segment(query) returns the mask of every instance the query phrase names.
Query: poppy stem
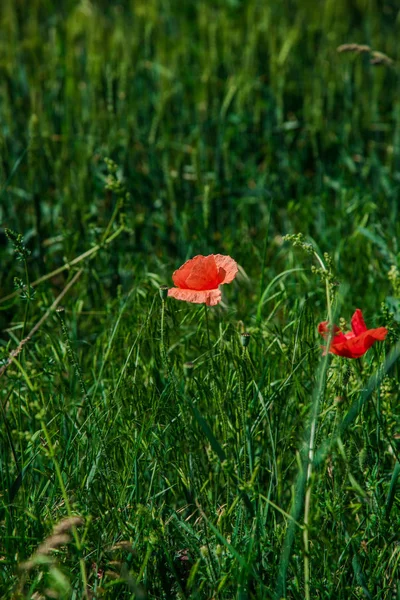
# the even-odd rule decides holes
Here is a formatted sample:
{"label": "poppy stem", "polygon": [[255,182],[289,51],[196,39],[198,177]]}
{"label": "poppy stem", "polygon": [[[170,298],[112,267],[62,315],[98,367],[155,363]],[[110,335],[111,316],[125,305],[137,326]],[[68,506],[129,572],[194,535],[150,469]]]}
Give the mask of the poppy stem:
{"label": "poppy stem", "polygon": [[210,339],[209,323],[208,314],[208,309],[206,304],[204,304],[204,308],[206,327],[207,338],[208,350],[211,360],[211,365],[212,385],[212,389],[214,389],[215,383],[214,357],[213,350]]}
{"label": "poppy stem", "polygon": [[247,351],[246,347],[243,347],[240,365],[239,376],[240,407],[241,409],[242,431],[243,449],[243,472],[242,476],[245,483],[247,480],[248,475],[247,466],[247,438],[246,415],[247,411],[246,392],[247,387],[246,378],[246,365]]}
{"label": "poppy stem", "polygon": [[208,349],[211,356],[212,356],[212,349],[210,339],[209,325],[208,314],[207,306],[205,303],[204,305],[205,319],[206,325],[207,341],[208,345]]}
{"label": "poppy stem", "polygon": [[[210,367],[211,375],[211,392],[215,397],[216,385],[216,374],[214,360],[214,354],[210,339],[209,323],[208,314],[208,308],[206,304],[204,304],[204,308],[206,327],[207,336],[208,350],[210,355],[211,363],[211,369]],[[222,430],[223,442],[225,444],[227,437],[227,421],[223,406],[222,407],[223,397],[219,397],[217,400],[217,405],[219,409],[220,413]]]}
{"label": "poppy stem", "polygon": [[169,367],[168,362],[168,358],[165,346],[165,300],[163,296],[161,296],[161,307],[160,330],[160,347],[162,363],[164,372],[163,375],[168,377]]}
{"label": "poppy stem", "polygon": [[211,360],[211,372],[213,379],[213,386],[215,385],[216,379],[215,371],[214,356],[213,346],[212,346],[210,338],[210,331],[209,326],[208,309],[207,304],[204,304],[206,327],[207,338],[208,350]]}

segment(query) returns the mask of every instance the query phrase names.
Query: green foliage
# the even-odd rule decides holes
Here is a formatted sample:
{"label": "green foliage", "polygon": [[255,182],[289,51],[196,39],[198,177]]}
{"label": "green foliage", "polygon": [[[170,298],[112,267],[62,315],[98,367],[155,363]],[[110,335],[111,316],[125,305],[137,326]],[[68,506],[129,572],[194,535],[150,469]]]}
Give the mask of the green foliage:
{"label": "green foliage", "polygon": [[[0,10],[0,234],[2,238],[0,284],[0,596],[6,598],[166,599],[365,598],[399,598],[399,411],[398,370],[400,306],[399,246],[400,114],[398,53],[399,15],[396,2],[325,0],[317,7],[311,1],[207,0],[192,2],[149,0],[68,0],[64,2],[2,0]],[[212,253],[230,254],[241,267],[218,307],[207,309],[167,298],[172,272],[191,256]],[[316,325],[330,317],[348,317],[360,306],[369,325],[388,327],[388,340],[371,348],[359,362],[322,355]]]}

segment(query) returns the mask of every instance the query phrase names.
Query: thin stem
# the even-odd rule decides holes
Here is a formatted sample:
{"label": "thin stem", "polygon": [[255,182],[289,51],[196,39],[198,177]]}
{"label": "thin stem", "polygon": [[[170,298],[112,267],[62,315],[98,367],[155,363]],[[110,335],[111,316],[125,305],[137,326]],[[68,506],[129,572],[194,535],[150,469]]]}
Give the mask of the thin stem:
{"label": "thin stem", "polygon": [[[46,425],[42,418],[40,422],[44,434],[49,451],[50,456],[53,462],[57,478],[68,515],[71,518],[73,515],[67,492],[64,482],[59,464],[56,458],[54,447]],[[79,560],[82,579],[84,587],[84,595],[87,600],[89,599],[86,570],[84,561],[81,556]],[[78,552],[82,552],[82,544],[76,527],[74,525],[71,529]],[[43,405],[45,404],[42,391],[40,393]]]}
{"label": "thin stem", "polygon": [[204,309],[206,325],[207,339],[208,345],[208,349],[211,356],[212,352],[212,351],[210,339],[209,326],[208,313],[207,306],[208,305],[204,304]]}
{"label": "thin stem", "polygon": [[210,339],[209,323],[208,314],[208,308],[206,304],[204,304],[204,308],[206,327],[207,338],[208,350],[210,356],[211,362],[211,370],[212,380],[211,385],[212,391],[215,391],[215,383],[216,379],[215,375],[214,354]]}
{"label": "thin stem", "polygon": [[[306,479],[306,488],[304,508],[304,528],[303,532],[304,554],[304,577],[305,599],[310,600],[310,579],[309,528],[311,504],[313,463],[315,451],[315,441],[317,425],[319,404],[319,393],[314,404],[310,430],[310,434],[308,446]],[[327,306],[328,320],[331,325],[330,331],[327,340],[327,349],[331,348],[330,347],[333,334],[332,317],[332,307],[329,282],[325,277],[326,298]],[[322,269],[327,272],[325,265],[318,253],[313,252]]]}
{"label": "thin stem", "polygon": [[[123,232],[125,227],[121,226],[108,238],[101,244],[97,244],[92,248],[88,250],[71,261],[58,268],[34,281],[30,285],[34,287],[43,282],[59,274],[77,264],[83,260],[89,258],[100,250],[102,246],[110,244],[119,234]],[[6,296],[5,296],[0,299],[0,304],[12,299],[17,296],[21,292],[18,290]]]}
{"label": "thin stem", "polygon": [[309,519],[311,503],[311,493],[312,487],[311,482],[314,454],[314,450],[316,427],[316,417],[311,424],[310,438],[308,452],[308,462],[306,478],[306,485],[307,485],[305,497],[304,520],[303,540],[304,542],[304,574],[305,596],[306,600],[310,600],[310,572],[309,549]]}
{"label": "thin stem", "polygon": [[119,198],[116,203],[115,206],[113,213],[105,231],[101,239],[100,246],[107,242],[107,239],[111,230],[113,224],[123,204],[123,199]]}
{"label": "thin stem", "polygon": [[88,392],[82,375],[82,371],[76,355],[72,348],[66,324],[63,318],[62,314],[63,308],[57,310],[58,313],[64,338],[68,356],[71,363],[74,369],[79,381],[82,393],[85,399],[88,397]]}
{"label": "thin stem", "polygon": [[24,319],[22,331],[22,340],[25,336],[26,324],[27,324],[29,308],[30,300],[30,286],[28,268],[26,259],[24,259],[25,274],[27,294],[26,298],[26,302]]}
{"label": "thin stem", "polygon": [[164,370],[166,373],[168,370],[168,358],[166,354],[165,347],[164,339],[165,335],[165,301],[163,298],[161,301],[161,309],[160,332],[160,347],[162,359]]}
{"label": "thin stem", "polygon": [[7,360],[0,369],[0,378],[7,369],[13,362],[21,352],[24,346],[33,336],[37,332],[41,326],[57,307],[58,305],[69,290],[72,287],[83,272],[83,269],[80,269],[62,291],[53,303],[28,334],[10,354]]}
{"label": "thin stem", "polygon": [[[329,283],[328,279],[325,279],[326,297],[327,304],[328,320],[331,324],[332,322],[332,310],[331,299],[330,294]],[[328,272],[325,265],[323,261],[317,252],[314,252],[314,255],[323,270],[323,271]]]}
{"label": "thin stem", "polygon": [[[215,396],[216,386],[216,375],[214,361],[214,354],[210,339],[209,323],[208,314],[208,308],[206,304],[204,304],[204,308],[206,327],[208,350],[210,355],[211,361],[211,391]],[[222,403],[222,398],[218,397],[217,401],[217,405],[219,409],[221,420],[222,431],[223,439],[224,444],[227,437],[227,428],[226,415],[223,408]]]}
{"label": "thin stem", "polygon": [[247,468],[247,447],[246,424],[246,413],[247,409],[246,396],[246,377],[245,368],[246,352],[246,348],[242,348],[242,352],[240,374],[239,373],[240,378],[239,389],[240,393],[240,397],[241,417],[242,423],[243,455],[243,479],[245,483],[248,477]]}

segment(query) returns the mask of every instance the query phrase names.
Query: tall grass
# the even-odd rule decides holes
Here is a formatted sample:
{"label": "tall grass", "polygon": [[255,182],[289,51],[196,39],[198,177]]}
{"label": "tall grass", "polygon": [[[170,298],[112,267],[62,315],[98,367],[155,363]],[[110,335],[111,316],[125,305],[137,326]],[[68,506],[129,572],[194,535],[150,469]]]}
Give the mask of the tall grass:
{"label": "tall grass", "polygon": [[[399,516],[398,322],[400,318],[398,188],[400,172],[398,46],[399,12],[395,2],[294,2],[227,1],[187,3],[171,1],[67,2],[3,0],[0,9],[0,202],[1,237],[0,309],[0,591],[3,598],[178,598],[197,599],[400,598],[398,534]],[[241,270],[219,306],[209,309],[160,297],[160,285],[171,285],[171,274],[187,257],[215,252],[232,255]],[[388,341],[373,347],[359,362],[322,354],[316,326],[328,317],[330,298],[336,322],[362,307],[369,325],[389,328]],[[282,238],[289,233],[303,233],[319,260]],[[345,42],[369,45],[369,52],[337,52]],[[320,266],[327,251],[327,274]]]}

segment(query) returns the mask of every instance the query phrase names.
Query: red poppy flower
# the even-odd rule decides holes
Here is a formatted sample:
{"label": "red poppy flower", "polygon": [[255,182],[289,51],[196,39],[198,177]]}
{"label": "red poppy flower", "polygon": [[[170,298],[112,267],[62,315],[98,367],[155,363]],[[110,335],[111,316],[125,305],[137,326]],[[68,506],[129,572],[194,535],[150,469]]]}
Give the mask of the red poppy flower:
{"label": "red poppy flower", "polygon": [[221,300],[221,292],[218,286],[232,282],[238,271],[237,263],[231,257],[218,254],[213,254],[208,256],[199,255],[189,260],[177,270],[173,273],[172,278],[176,287],[169,289],[168,296],[172,297],[176,299],[194,303],[204,303],[210,306],[218,304]]}
{"label": "red poppy flower", "polygon": [[[357,309],[352,317],[351,322],[352,331],[344,334],[337,326],[334,326],[334,336],[328,351],[339,356],[350,358],[359,358],[377,341],[381,341],[385,339],[387,334],[387,329],[384,327],[373,329],[368,329],[364,321],[361,309]],[[320,323],[317,330],[327,339],[329,332],[329,323],[326,321]]]}

